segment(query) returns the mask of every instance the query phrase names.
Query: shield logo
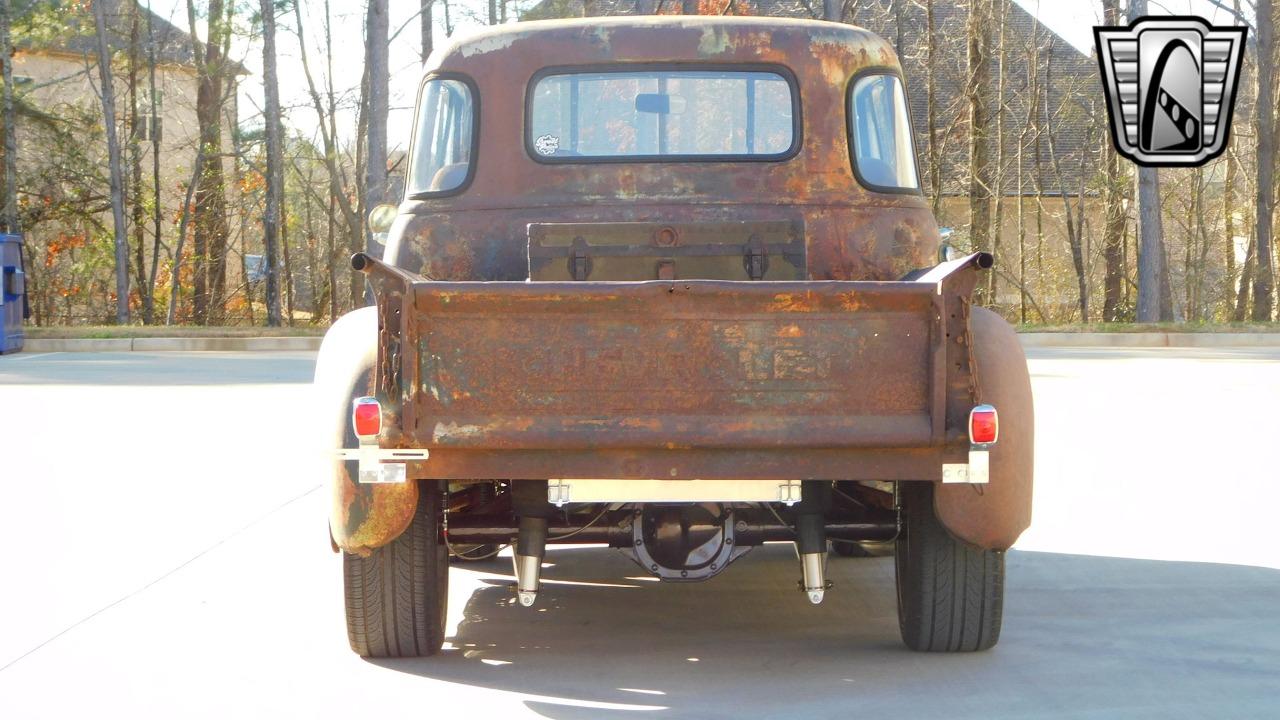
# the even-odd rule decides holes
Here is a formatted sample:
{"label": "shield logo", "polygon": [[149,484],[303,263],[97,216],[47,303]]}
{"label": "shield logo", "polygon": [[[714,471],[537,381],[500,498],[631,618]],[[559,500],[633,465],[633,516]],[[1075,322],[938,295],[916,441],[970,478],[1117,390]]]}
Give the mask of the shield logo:
{"label": "shield logo", "polygon": [[1187,16],[1142,17],[1126,27],[1094,27],[1099,65],[1105,90],[1113,141],[1120,154],[1142,166],[1199,166],[1220,155],[1226,147],[1247,28],[1210,26],[1203,18]]}

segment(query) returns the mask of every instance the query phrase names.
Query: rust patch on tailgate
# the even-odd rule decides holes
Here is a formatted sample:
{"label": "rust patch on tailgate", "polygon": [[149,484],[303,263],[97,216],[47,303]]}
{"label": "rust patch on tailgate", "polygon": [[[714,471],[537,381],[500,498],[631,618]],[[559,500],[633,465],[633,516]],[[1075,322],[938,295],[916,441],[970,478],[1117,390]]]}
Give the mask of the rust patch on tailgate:
{"label": "rust patch on tailgate", "polygon": [[415,436],[430,448],[505,449],[827,447],[918,447],[930,444],[929,369],[931,303],[928,294],[876,283],[768,283],[692,281],[633,283],[424,283],[416,285],[412,318],[421,382],[414,396]]}
{"label": "rust patch on tailgate", "polygon": [[981,267],[989,267],[989,256],[976,255],[938,267],[915,280],[892,282],[763,282],[707,280],[630,282],[435,282],[358,255],[356,266],[369,272],[379,291],[382,332],[378,396],[390,405],[402,434],[384,437],[384,445],[428,447],[433,459],[410,467],[412,477],[439,479],[577,477],[940,479],[941,462],[962,462],[968,439],[954,409],[974,402],[966,332],[954,326]]}

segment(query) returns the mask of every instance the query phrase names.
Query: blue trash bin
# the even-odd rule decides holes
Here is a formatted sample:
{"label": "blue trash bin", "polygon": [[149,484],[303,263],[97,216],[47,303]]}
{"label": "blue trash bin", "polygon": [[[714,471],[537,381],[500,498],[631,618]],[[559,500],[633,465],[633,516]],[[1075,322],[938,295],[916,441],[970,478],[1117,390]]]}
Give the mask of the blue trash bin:
{"label": "blue trash bin", "polygon": [[29,315],[26,300],[24,263],[22,253],[22,237],[18,235],[0,235],[0,354],[19,352],[23,347],[25,336],[23,328],[23,320]]}

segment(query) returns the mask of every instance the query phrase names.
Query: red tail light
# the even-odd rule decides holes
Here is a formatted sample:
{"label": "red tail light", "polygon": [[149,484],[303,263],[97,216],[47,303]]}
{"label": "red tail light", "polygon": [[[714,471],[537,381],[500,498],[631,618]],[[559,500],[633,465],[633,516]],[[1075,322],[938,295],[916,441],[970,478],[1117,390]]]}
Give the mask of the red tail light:
{"label": "red tail light", "polygon": [[380,433],[381,425],[381,408],[379,403],[375,398],[369,397],[356,398],[353,404],[353,426],[356,435],[361,438],[374,438]]}
{"label": "red tail light", "polygon": [[993,406],[984,404],[977,406],[971,411],[969,425],[969,436],[972,444],[988,444],[995,443],[998,438],[998,418],[997,411]]}

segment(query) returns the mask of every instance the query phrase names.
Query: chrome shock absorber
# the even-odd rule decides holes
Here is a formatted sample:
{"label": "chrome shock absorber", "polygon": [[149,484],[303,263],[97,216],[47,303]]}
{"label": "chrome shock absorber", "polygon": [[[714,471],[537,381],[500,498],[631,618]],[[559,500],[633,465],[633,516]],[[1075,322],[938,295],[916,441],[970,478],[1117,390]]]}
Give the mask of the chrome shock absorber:
{"label": "chrome shock absorber", "polygon": [[827,556],[827,541],[825,529],[825,516],[831,505],[831,485],[830,481],[806,480],[802,482],[801,500],[794,508],[796,516],[796,545],[802,568],[801,588],[813,605],[821,603],[829,586],[825,576]]}
{"label": "chrome shock absorber", "polygon": [[548,519],[555,509],[547,500],[547,481],[515,481],[511,482],[513,508],[518,518],[518,531],[513,558],[517,595],[520,606],[529,607],[535,603],[540,584],[540,572],[545,553],[548,531]]}

